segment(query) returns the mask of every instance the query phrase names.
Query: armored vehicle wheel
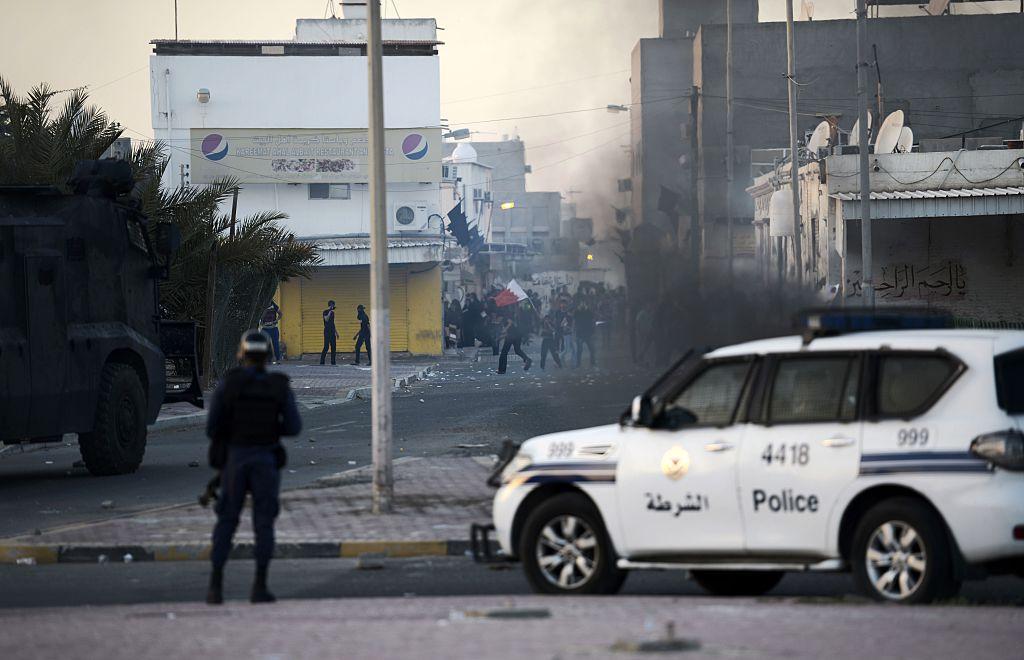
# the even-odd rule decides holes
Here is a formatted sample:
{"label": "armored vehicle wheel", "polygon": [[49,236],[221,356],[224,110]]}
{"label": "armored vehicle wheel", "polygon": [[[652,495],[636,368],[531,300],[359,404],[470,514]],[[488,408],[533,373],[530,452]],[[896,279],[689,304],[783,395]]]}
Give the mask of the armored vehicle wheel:
{"label": "armored vehicle wheel", "polygon": [[135,370],[124,364],[111,363],[104,366],[101,376],[95,425],[92,432],[78,435],[80,452],[89,473],[99,476],[133,473],[141,463],[145,452],[146,440],[145,408],[146,401],[142,384]]}
{"label": "armored vehicle wheel", "polygon": [[574,493],[564,493],[547,500],[530,513],[523,528],[519,550],[528,581],[535,592],[551,594],[612,594],[618,591],[626,576],[626,572],[617,568],[617,558],[598,511],[585,495]]}
{"label": "armored vehicle wheel", "polygon": [[779,584],[785,574],[780,571],[704,570],[692,570],[692,577],[701,587],[712,594],[724,596],[757,596],[766,593]]}

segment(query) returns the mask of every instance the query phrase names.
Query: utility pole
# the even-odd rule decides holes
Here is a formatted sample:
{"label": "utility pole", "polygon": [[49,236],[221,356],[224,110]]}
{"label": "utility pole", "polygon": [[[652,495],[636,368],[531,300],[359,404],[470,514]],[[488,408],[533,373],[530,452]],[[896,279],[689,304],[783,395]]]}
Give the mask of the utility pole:
{"label": "utility pole", "polygon": [[369,81],[369,184],[371,203],[370,259],[371,263],[371,341],[373,354],[372,375],[372,452],[373,468],[372,491],[372,510],[374,514],[391,513],[394,487],[392,464],[392,421],[390,361],[389,272],[388,263],[385,160],[385,141],[383,99],[381,20],[379,0],[368,0],[367,48]]}
{"label": "utility pole", "polygon": [[857,68],[859,133],[858,137],[862,257],[862,290],[865,307],[874,308],[872,237],[870,206],[870,180],[868,150],[868,136],[867,63],[865,59],[867,52],[867,10],[865,0],[857,0]]}
{"label": "utility pole", "polygon": [[798,286],[802,287],[803,283],[802,248],[799,179],[799,157],[797,141],[796,80],[795,76],[796,58],[794,43],[794,31],[793,0],[786,0],[787,16],[786,20],[787,50],[787,82],[790,130],[791,170],[791,186],[794,211],[794,257],[797,274],[797,280]]}
{"label": "utility pole", "polygon": [[734,284],[734,246],[732,208],[732,200],[734,177],[734,129],[733,125],[732,54],[732,0],[726,0],[726,72],[725,76],[726,96],[726,190],[725,205],[727,228],[726,235],[728,246],[728,290],[732,291]]}
{"label": "utility pole", "polygon": [[178,39],[178,0],[174,0],[174,21],[175,37],[175,41],[179,40]]}

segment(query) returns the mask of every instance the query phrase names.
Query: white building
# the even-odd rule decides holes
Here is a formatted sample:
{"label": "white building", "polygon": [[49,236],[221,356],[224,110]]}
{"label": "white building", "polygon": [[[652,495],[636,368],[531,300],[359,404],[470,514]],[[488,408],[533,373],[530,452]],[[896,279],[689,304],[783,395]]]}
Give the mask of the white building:
{"label": "white building", "polygon": [[[365,6],[345,6],[344,19],[298,20],[294,41],[155,41],[150,65],[152,121],[155,137],[170,146],[165,185],[200,185],[230,175],[243,185],[238,201],[238,215],[274,209],[288,214],[287,227],[300,239],[317,242],[323,262],[311,279],[284,282],[278,292],[283,312],[282,337],[289,354],[319,352],[322,342],[321,312],[329,298],[337,301],[342,344],[355,331],[355,304],[369,305],[369,208],[367,139],[368,101]],[[390,19],[383,21],[383,64],[391,302],[392,350],[426,354],[441,353],[441,280],[439,264],[443,260],[439,67],[434,19]]]}

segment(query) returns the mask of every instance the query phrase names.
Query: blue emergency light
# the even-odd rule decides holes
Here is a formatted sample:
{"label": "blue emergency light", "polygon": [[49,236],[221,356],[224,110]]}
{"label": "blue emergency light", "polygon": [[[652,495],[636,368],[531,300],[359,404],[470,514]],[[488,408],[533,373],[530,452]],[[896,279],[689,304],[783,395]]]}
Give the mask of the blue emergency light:
{"label": "blue emergency light", "polygon": [[898,330],[948,329],[954,327],[953,318],[946,313],[910,308],[911,309],[873,310],[809,310],[799,313],[798,325],[806,344],[818,337],[835,336],[858,332]]}

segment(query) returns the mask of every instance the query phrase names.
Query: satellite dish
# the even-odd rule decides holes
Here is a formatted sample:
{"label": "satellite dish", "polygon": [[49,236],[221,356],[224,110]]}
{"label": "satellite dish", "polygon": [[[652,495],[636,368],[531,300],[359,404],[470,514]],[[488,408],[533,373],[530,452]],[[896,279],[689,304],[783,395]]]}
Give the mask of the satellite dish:
{"label": "satellite dish", "polygon": [[912,129],[908,126],[903,126],[896,147],[896,151],[900,153],[908,153],[912,151],[914,137]]}
{"label": "satellite dish", "polygon": [[887,116],[880,126],[875,143],[874,154],[888,154],[893,153],[896,148],[901,135],[904,122],[904,114],[902,110],[897,110]]}
{"label": "satellite dish", "polygon": [[[848,145],[855,146],[859,144],[859,118],[855,122],[851,131]],[[868,137],[870,142],[872,123],[872,115],[869,109],[867,113],[867,119]]]}
{"label": "satellite dish", "polygon": [[830,124],[826,121],[822,121],[817,125],[807,142],[807,148],[813,155],[817,156],[818,149],[823,148],[828,146],[830,135]]}

